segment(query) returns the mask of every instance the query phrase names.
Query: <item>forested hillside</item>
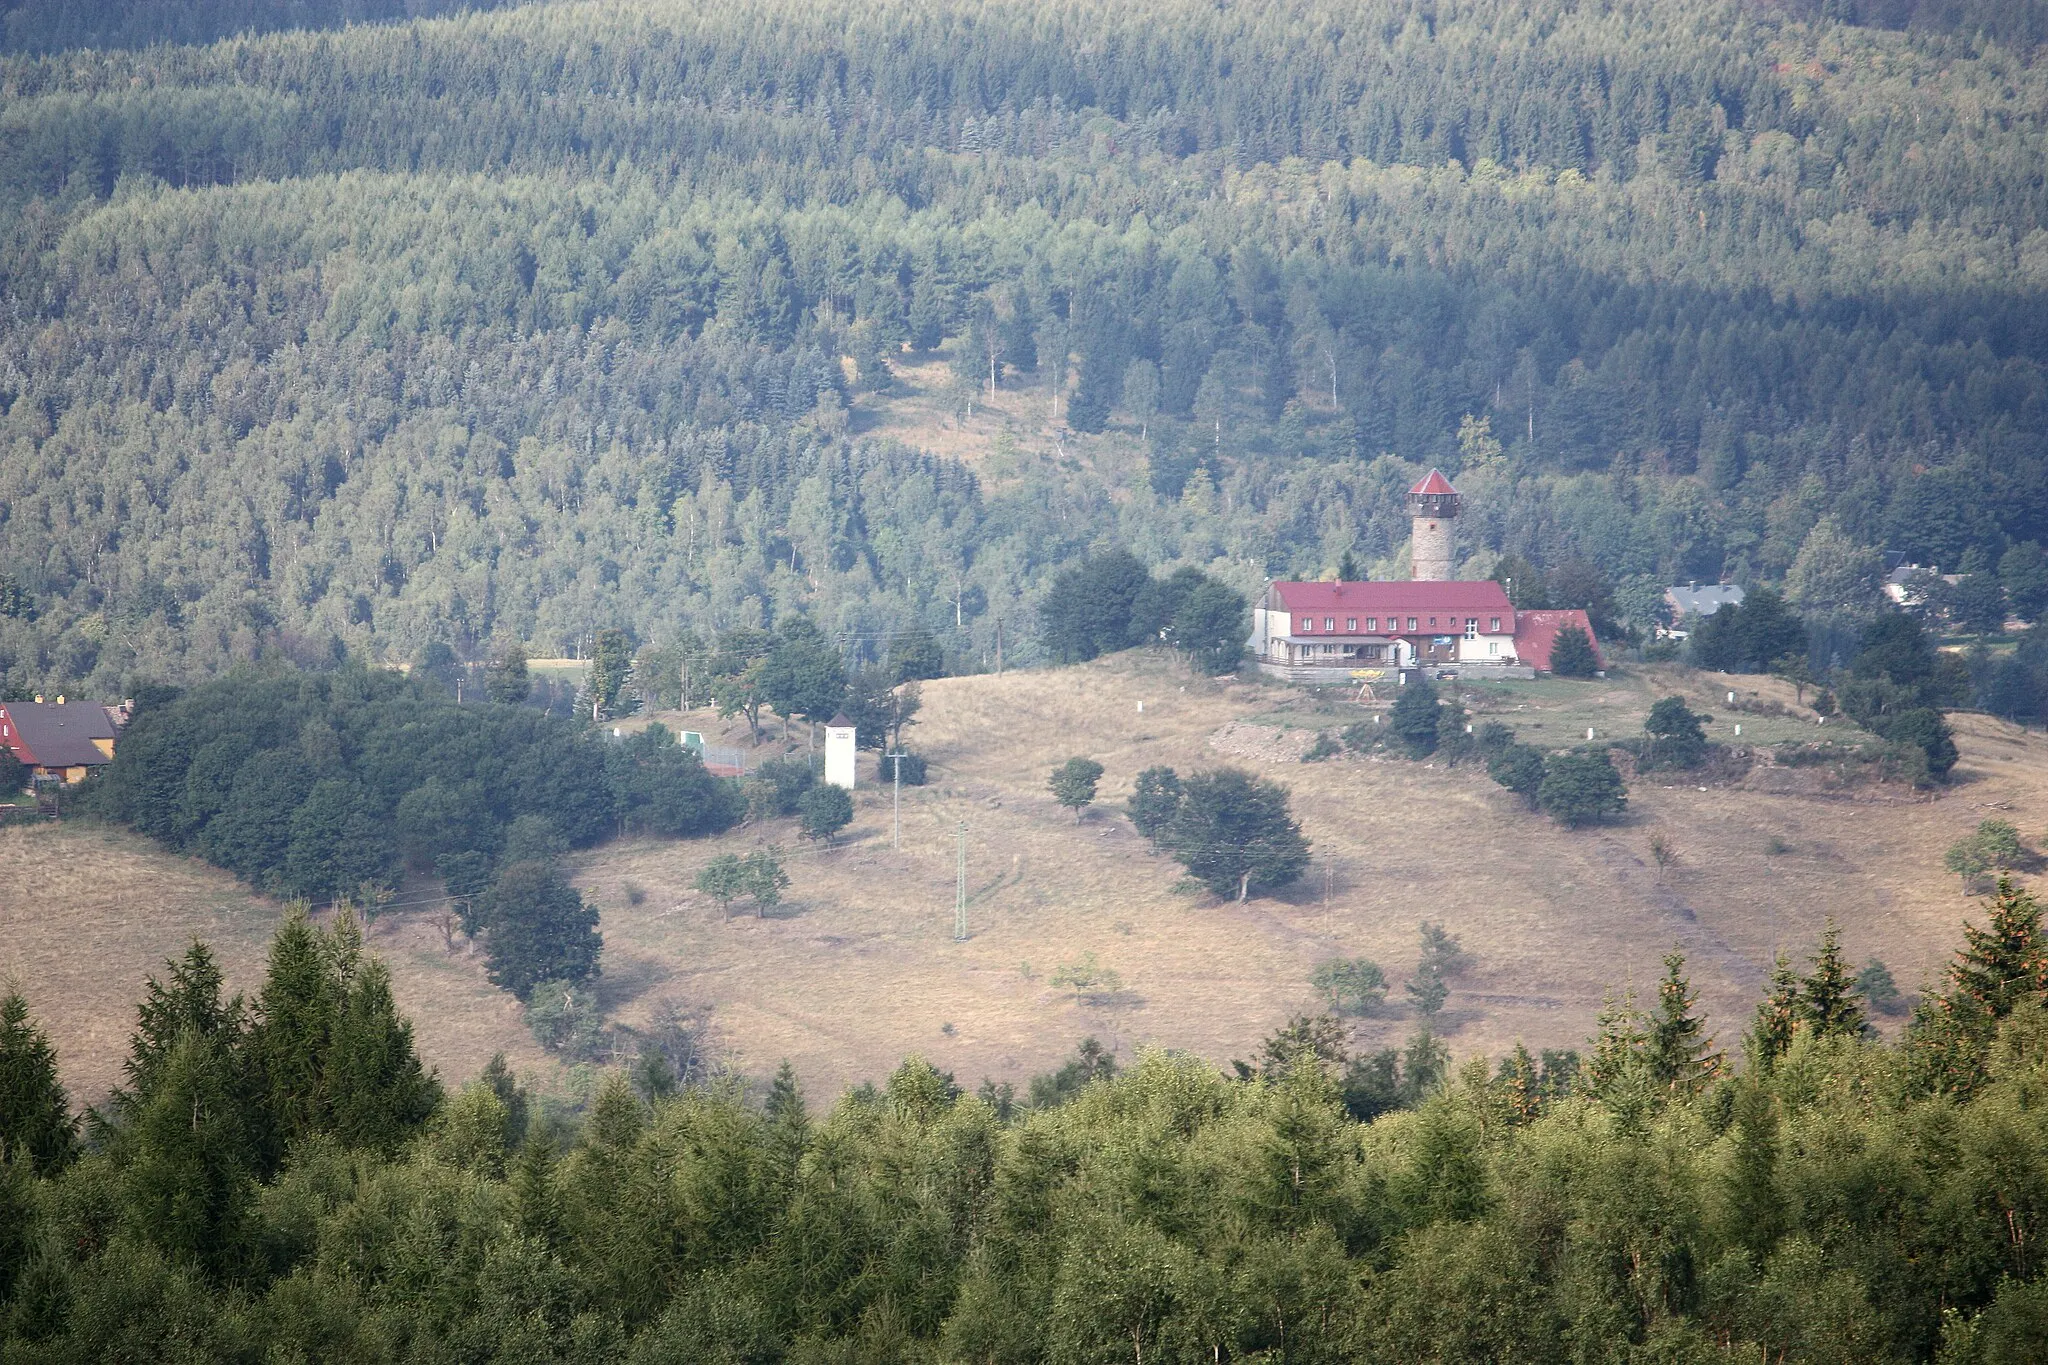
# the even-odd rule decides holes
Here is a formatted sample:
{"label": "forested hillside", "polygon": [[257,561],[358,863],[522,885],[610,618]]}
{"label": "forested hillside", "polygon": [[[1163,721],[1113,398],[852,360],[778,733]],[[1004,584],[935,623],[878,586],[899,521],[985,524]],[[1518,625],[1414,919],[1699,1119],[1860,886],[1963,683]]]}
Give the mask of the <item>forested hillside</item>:
{"label": "forested hillside", "polygon": [[[1954,567],[2048,540],[2048,135],[2037,6],[1429,4],[746,3],[709,7],[622,0],[124,50],[10,56],[0,63],[0,611],[0,687],[117,691],[138,675],[194,677],[263,651],[408,660],[437,643],[472,657],[502,637],[565,653],[615,624],[649,645],[803,611],[860,653],[909,628],[934,632],[956,667],[977,667],[1005,626],[1010,661],[1031,660],[1033,609],[1063,562],[1109,543],[1253,588],[1265,575],[1325,573],[1347,553],[1392,568],[1406,538],[1399,491],[1430,462],[1454,471],[1469,498],[1467,550],[1594,563],[1610,580],[1782,579],[1811,536]],[[900,364],[936,349],[952,359],[961,409],[979,386],[1031,392],[1046,421],[973,468],[862,435]],[[326,23],[315,8],[227,28]],[[1145,458],[1109,459],[1106,430]]]}

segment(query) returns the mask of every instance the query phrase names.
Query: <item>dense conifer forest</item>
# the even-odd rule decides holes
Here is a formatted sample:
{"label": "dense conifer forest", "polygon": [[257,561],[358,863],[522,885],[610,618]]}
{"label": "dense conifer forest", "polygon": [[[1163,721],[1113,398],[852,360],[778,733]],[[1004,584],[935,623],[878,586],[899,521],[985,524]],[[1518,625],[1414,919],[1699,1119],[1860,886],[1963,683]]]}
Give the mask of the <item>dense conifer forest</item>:
{"label": "dense conifer forest", "polygon": [[[119,692],[139,676],[190,680],[270,650],[299,660],[482,657],[497,639],[579,653],[607,626],[658,647],[804,612],[857,656],[908,630],[930,632],[954,668],[981,667],[1003,625],[1012,662],[1042,657],[1029,622],[1060,568],[1092,548],[1126,547],[1152,568],[1199,567],[1249,595],[1266,575],[1330,573],[1345,556],[1395,572],[1406,536],[1400,489],[1433,462],[1468,492],[1468,553],[1591,567],[1621,589],[1696,578],[1786,584],[1812,623],[1869,614],[1859,557],[1888,549],[2032,600],[2048,535],[2048,225],[2039,3],[1249,4],[618,4],[12,6],[0,74],[0,687]],[[960,410],[989,382],[1035,395],[1053,430],[1122,432],[1143,458],[1075,460],[1035,434],[973,467],[863,435],[859,404],[886,400],[891,363],[951,355]]]}

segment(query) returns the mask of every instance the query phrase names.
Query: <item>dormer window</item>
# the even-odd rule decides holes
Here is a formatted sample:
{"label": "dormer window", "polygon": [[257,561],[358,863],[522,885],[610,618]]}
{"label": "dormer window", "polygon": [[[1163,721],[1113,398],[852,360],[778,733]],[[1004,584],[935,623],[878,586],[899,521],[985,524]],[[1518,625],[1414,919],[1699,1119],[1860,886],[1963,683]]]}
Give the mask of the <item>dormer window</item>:
{"label": "dormer window", "polygon": [[1477,618],[1467,618],[1465,622],[1464,638],[1468,640],[1476,640],[1477,632]]}
{"label": "dormer window", "polygon": [[1377,618],[1370,617],[1366,619],[1366,628],[1368,632],[1377,632],[1378,628],[1378,623]]}
{"label": "dormer window", "polygon": [[1300,618],[1299,624],[1299,628],[1302,633],[1312,633],[1314,630],[1314,623],[1313,618]]}
{"label": "dormer window", "polygon": [[1347,618],[1346,631],[1352,633],[1356,633],[1358,629],[1358,623],[1357,618]]}
{"label": "dormer window", "polygon": [[1499,634],[1502,629],[1502,622],[1500,617],[1490,618],[1490,633]]}
{"label": "dormer window", "polygon": [[1325,618],[1323,625],[1325,632],[1331,632],[1335,630],[1335,618]]}
{"label": "dormer window", "polygon": [[1412,616],[1407,619],[1407,627],[1410,632],[1418,631],[1418,619]]}

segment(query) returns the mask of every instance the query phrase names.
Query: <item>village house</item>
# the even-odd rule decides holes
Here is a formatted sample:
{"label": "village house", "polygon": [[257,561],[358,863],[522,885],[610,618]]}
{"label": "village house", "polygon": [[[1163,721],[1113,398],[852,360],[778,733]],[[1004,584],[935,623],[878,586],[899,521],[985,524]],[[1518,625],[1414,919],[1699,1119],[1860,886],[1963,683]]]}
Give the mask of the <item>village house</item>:
{"label": "village house", "polygon": [[40,696],[32,702],[0,702],[0,748],[10,751],[36,778],[52,778],[75,784],[112,760],[118,735],[128,718],[130,703],[117,706],[68,701],[60,695],[54,703],[45,703]]}

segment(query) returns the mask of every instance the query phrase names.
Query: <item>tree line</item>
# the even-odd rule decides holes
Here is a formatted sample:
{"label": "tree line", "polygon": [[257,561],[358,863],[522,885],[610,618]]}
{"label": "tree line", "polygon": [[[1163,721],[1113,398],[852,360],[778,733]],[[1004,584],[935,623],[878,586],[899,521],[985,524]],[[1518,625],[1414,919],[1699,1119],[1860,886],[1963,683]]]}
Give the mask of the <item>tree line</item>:
{"label": "tree line", "polygon": [[1351,1057],[1335,1018],[1295,1018],[1226,1075],[1193,1056],[1148,1050],[1125,1069],[1093,1041],[1028,1092],[988,1082],[976,1094],[917,1057],[816,1114],[786,1065],[770,1082],[612,1071],[581,1116],[529,1091],[498,1062],[452,1093],[420,1066],[383,974],[343,917],[328,929],[287,918],[255,999],[225,996],[212,956],[198,945],[147,985],[119,1092],[78,1122],[56,1077],[55,1053],[15,992],[0,1007],[0,1348],[10,1360],[497,1357],[577,1361],[1045,1360],[1726,1360],[2021,1362],[2037,1355],[2048,1284],[2033,1248],[2048,1212],[2048,1137],[2035,1096],[2048,1063],[2048,950],[2035,901],[2004,884],[1896,1043],[1873,1035],[1831,925],[1802,970],[1780,958],[1734,1060],[1699,1013],[1681,954],[1669,954],[1652,1002],[1612,997],[1585,1052],[1451,1060],[1436,1048]]}

